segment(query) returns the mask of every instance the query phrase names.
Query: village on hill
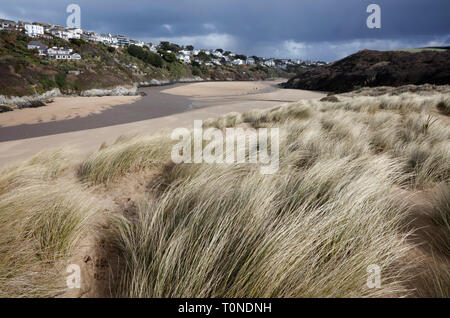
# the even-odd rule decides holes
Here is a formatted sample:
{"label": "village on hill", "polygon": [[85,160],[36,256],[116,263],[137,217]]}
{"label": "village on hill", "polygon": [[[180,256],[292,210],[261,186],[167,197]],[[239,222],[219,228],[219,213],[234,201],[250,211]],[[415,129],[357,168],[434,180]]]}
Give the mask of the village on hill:
{"label": "village on hill", "polygon": [[48,57],[49,59],[66,60],[79,60],[83,58],[77,53],[72,54],[72,50],[68,47],[49,47],[39,41],[39,38],[49,39],[56,37],[64,40],[68,42],[72,39],[101,43],[113,48],[135,46],[149,49],[152,53],[157,53],[162,49],[169,53],[173,53],[180,62],[188,64],[196,64],[208,66],[221,65],[259,65],[265,67],[276,67],[282,69],[286,69],[290,66],[298,66],[302,67],[319,66],[327,63],[323,62],[303,61],[299,59],[283,59],[267,58],[254,56],[248,57],[242,54],[238,54],[220,49],[196,49],[190,45],[184,47],[167,42],[162,42],[159,44],[148,43],[138,40],[132,39],[124,35],[100,34],[92,31],[88,31],[78,28],[68,28],[55,24],[51,24],[40,22],[16,21],[0,19],[0,30],[19,31],[25,32],[28,36],[36,39],[28,43],[28,50],[38,49],[39,55]]}

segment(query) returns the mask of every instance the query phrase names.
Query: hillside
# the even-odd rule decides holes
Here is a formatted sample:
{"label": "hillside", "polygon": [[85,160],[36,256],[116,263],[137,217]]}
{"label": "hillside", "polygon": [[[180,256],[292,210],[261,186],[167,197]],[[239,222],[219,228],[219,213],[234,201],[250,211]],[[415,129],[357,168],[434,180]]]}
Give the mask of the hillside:
{"label": "hillside", "polygon": [[328,65],[312,68],[298,74],[283,85],[287,88],[292,88],[327,91],[337,93],[350,91],[359,87],[398,86],[412,84],[418,85],[425,84],[450,84],[450,50],[433,50],[429,49],[415,52],[399,51],[380,51],[364,50]]}
{"label": "hillside", "polygon": [[135,47],[115,49],[100,43],[93,43],[80,40],[65,41],[55,37],[51,39],[38,39],[43,43],[49,46],[68,46],[83,57],[81,61],[61,61],[49,60],[45,57],[40,57],[36,51],[28,51],[26,45],[32,39],[20,32],[14,32],[0,31],[0,95],[13,96],[26,96],[44,92],[56,88],[67,94],[78,93],[85,90],[97,88],[110,88],[120,85],[132,85],[139,82],[149,82],[153,79],[164,80],[199,77],[203,79],[222,80],[258,80],[273,77],[288,77],[293,75],[279,69],[244,65],[234,66],[223,65],[219,66],[191,65],[182,63],[174,58],[173,54],[161,51],[156,61],[147,57],[152,53],[146,49]]}

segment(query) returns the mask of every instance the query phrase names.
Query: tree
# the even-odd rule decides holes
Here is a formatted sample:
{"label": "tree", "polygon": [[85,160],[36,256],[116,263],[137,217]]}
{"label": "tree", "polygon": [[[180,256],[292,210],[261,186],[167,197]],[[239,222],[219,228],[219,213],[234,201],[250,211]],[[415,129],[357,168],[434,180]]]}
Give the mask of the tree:
{"label": "tree", "polygon": [[223,49],[219,48],[215,50],[218,52],[222,53],[225,51]]}
{"label": "tree", "polygon": [[187,44],[186,49],[190,51],[194,50],[194,46],[190,45],[188,45]]}
{"label": "tree", "polygon": [[160,50],[159,52],[162,56],[162,57],[165,61],[169,63],[173,63],[177,61],[175,54]]}
{"label": "tree", "polygon": [[148,50],[144,50],[144,49],[138,46],[134,45],[130,45],[129,47],[128,45],[127,51],[130,55],[135,57],[141,60],[146,63],[150,64],[156,67],[162,67],[163,65],[163,61],[161,57],[159,55]]}
{"label": "tree", "polygon": [[235,55],[235,57],[236,59],[240,59],[245,61],[247,58],[247,56],[242,54],[239,54]]}
{"label": "tree", "polygon": [[167,41],[163,41],[161,42],[160,43],[160,49],[166,51],[179,52],[181,49],[181,47],[176,44],[172,43],[170,43]]}

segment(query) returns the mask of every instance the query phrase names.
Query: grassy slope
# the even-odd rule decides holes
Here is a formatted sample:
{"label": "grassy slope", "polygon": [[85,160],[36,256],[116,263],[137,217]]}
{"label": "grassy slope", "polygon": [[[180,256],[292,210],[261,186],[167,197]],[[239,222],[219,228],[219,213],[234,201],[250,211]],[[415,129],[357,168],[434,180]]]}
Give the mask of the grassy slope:
{"label": "grassy slope", "polygon": [[411,84],[420,85],[425,84],[446,85],[450,84],[450,49],[423,49],[419,50],[379,51],[363,50],[328,65],[304,70],[288,81],[285,86],[291,88],[318,90],[339,93],[351,91],[361,87],[395,86],[396,87]]}
{"label": "grassy slope", "polygon": [[[178,62],[171,63],[164,61],[162,67],[155,67],[129,55],[126,49],[120,49],[110,52],[107,46],[100,44],[87,43],[83,41],[77,41],[69,43],[57,38],[39,40],[49,46],[70,46],[83,57],[82,61],[49,61],[26,48],[27,43],[32,39],[21,33],[0,31],[0,88],[0,95],[16,96],[31,95],[37,93],[42,93],[53,88],[59,88],[66,93],[76,92],[94,88],[109,88],[121,85],[131,85],[136,82],[144,82],[153,79],[167,79],[190,78],[194,77],[193,73],[203,78],[224,79],[231,78],[237,80],[263,79],[271,77],[288,77],[293,75],[276,69],[242,66],[233,67],[229,66],[201,67],[194,72],[192,67]],[[81,71],[81,75],[69,74],[69,71]],[[138,69],[130,69],[128,65],[135,65]]]}
{"label": "grassy slope", "polygon": [[[262,176],[257,165],[173,165],[170,160],[171,143],[168,136],[120,138],[115,144],[99,150],[79,164],[66,162],[64,157],[38,158],[17,168],[2,172],[0,181],[1,259],[16,258],[16,263],[0,262],[0,289],[3,295],[50,295],[52,290],[28,290],[19,283],[33,273],[34,264],[47,261],[51,270],[71,252],[87,215],[100,210],[94,205],[86,210],[86,197],[106,196],[115,201],[115,192],[124,190],[124,178],[145,177],[145,186],[140,190],[142,199],[133,203],[135,208],[125,210],[119,204],[115,215],[107,217],[110,224],[107,236],[121,260],[121,266],[111,278],[112,295],[128,297],[369,297],[416,296],[449,297],[450,213],[450,131],[447,116],[438,110],[450,104],[448,87],[433,91],[374,96],[363,92],[337,96],[338,102],[304,101],[268,110],[229,115],[209,121],[208,125],[222,129],[230,126],[279,127],[282,133],[279,173]],[[368,289],[366,267],[377,263],[382,269],[382,289]],[[46,227],[10,226],[17,221],[16,211],[21,211],[21,218],[45,221]],[[42,254],[41,237],[48,232],[55,236],[47,254]],[[41,196],[34,196],[29,185],[40,185]],[[40,275],[54,284],[58,279],[44,271]],[[13,247],[25,239],[26,251],[16,251]],[[68,224],[69,232],[59,231]],[[71,204],[65,203],[69,192]],[[47,206],[54,207],[49,215]],[[62,184],[75,190],[65,189]],[[56,214],[59,218],[47,217]]]}

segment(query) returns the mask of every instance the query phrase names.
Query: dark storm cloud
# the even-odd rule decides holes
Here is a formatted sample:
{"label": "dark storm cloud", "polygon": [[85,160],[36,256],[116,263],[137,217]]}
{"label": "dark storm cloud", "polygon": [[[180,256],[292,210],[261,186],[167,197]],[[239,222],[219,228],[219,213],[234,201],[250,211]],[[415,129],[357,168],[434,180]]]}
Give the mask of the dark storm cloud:
{"label": "dark storm cloud", "polygon": [[[191,43],[200,47],[210,48],[221,47],[249,54],[283,57],[299,57],[303,58],[333,60],[363,48],[388,49],[416,46],[450,44],[450,1],[444,0],[296,0],[263,1],[259,0],[158,0],[154,1],[132,0],[122,1],[108,0],[73,0],[69,1],[61,0],[18,0],[10,1],[2,0],[0,7],[0,16],[16,19],[38,20],[65,24],[66,17],[65,8],[70,3],[78,3],[82,8],[82,28],[96,31],[126,34],[134,38],[152,41],[167,39],[187,44]],[[367,16],[366,9],[370,3],[378,3],[382,9],[382,29],[371,30],[366,27]]]}

